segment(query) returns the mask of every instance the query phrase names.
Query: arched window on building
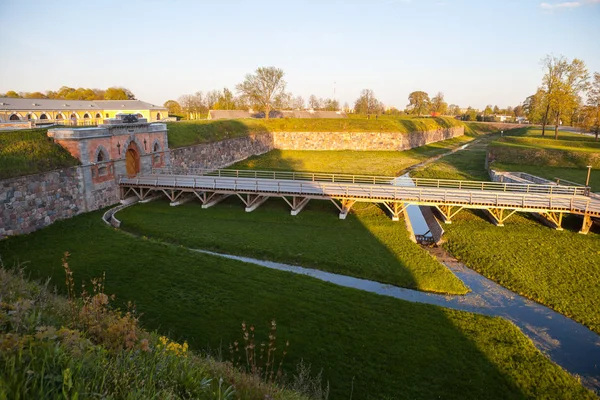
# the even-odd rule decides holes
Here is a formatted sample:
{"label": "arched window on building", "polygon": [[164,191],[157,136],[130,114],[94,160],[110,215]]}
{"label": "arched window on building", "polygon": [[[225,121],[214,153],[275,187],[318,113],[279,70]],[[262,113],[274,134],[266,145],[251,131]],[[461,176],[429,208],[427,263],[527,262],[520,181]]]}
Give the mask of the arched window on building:
{"label": "arched window on building", "polygon": [[157,142],[155,142],[153,146],[153,163],[155,164],[159,164],[161,160],[160,147],[159,143]]}
{"label": "arched window on building", "polygon": [[103,118],[102,117],[100,113],[96,113],[96,114],[95,118],[99,119]]}
{"label": "arched window on building", "polygon": [[40,117],[41,120],[47,120],[48,118],[47,114],[43,113],[42,113]]}
{"label": "arched window on building", "polygon": [[98,166],[98,176],[104,176],[108,173],[108,169],[107,164],[105,164],[106,161],[110,161],[108,155],[105,150],[101,148],[98,152],[96,159],[97,164],[98,163],[102,163]]}
{"label": "arched window on building", "polygon": [[143,115],[141,113],[137,113],[137,118],[143,118]]}
{"label": "arched window on building", "polygon": [[156,114],[156,119],[159,120],[161,119],[161,114],[159,113]]}
{"label": "arched window on building", "polygon": [[9,120],[12,121],[20,121],[21,119],[19,115],[17,114],[12,114],[11,116],[10,114]]}

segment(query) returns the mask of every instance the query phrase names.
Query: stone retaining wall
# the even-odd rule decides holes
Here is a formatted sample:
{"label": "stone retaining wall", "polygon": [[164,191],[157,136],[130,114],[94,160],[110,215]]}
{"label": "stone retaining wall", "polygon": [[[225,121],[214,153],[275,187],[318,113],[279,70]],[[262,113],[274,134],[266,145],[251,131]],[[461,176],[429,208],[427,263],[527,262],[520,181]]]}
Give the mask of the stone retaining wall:
{"label": "stone retaining wall", "polygon": [[82,177],[78,167],[74,167],[45,173],[8,179],[0,182],[0,237],[31,232],[41,228],[61,219],[69,218],[82,212],[85,208]]}
{"label": "stone retaining wall", "polygon": [[214,169],[223,168],[254,155],[262,154],[274,149],[273,141],[273,137],[270,133],[253,135],[197,145],[183,148],[171,149],[170,154],[171,166],[175,169],[184,171],[190,168],[197,168]]}
{"label": "stone retaining wall", "polygon": [[406,150],[455,137],[464,135],[464,127],[457,127],[421,132],[404,133],[394,132],[276,132],[272,134],[274,138],[274,148],[285,150],[358,150],[397,151]]}

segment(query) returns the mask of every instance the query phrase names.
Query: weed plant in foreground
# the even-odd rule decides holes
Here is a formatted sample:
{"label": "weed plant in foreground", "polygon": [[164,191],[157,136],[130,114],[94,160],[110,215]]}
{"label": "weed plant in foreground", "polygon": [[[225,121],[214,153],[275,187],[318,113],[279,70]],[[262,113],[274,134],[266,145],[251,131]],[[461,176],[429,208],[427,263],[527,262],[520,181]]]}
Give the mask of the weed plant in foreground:
{"label": "weed plant in foreground", "polygon": [[[51,292],[47,286],[25,280],[22,269],[7,270],[0,266],[0,399],[84,399],[97,397],[118,399],[181,398],[213,399],[254,398],[308,399],[301,394],[273,384],[268,384],[257,375],[243,374],[229,364],[219,362],[190,351],[186,342],[182,344],[142,329],[139,325],[139,318],[132,311],[122,312],[111,306],[111,298],[104,293],[104,279],[92,279],[92,292],[77,292],[73,275],[65,256],[63,266],[65,270],[68,299],[62,298]],[[320,387],[309,376],[293,379],[295,389],[304,389],[295,382],[312,382],[313,387]]]}
{"label": "weed plant in foreground", "polygon": [[[181,344],[187,340],[191,352],[208,348],[221,349],[239,338],[240,321],[277,321],[278,335],[291,343],[283,368],[289,375],[302,360],[312,366],[313,375],[323,369],[322,380],[330,383],[330,399],[354,399],[397,398],[496,399],[519,398],[595,398],[578,381],[543,356],[515,326],[505,320],[404,301],[337,286],[306,277],[188,251],[183,248],[134,237],[107,227],[101,221],[101,210],[58,222],[37,232],[0,241],[0,253],[6,266],[27,261],[27,273],[36,278],[51,278],[50,284],[64,289],[64,273],[60,260],[64,251],[70,251],[69,266],[74,271],[75,287],[79,287],[81,279],[89,280],[106,273],[105,287],[116,294],[116,304],[124,307],[128,301],[134,301],[144,326]],[[128,371],[127,377],[148,376],[135,360],[125,354],[118,364],[120,371]],[[266,340],[264,325],[257,329],[257,343]],[[178,368],[156,370],[175,378]],[[20,364],[3,363],[1,368],[12,368]],[[110,368],[93,369],[102,375]],[[244,398],[263,398],[249,395]],[[54,377],[62,381],[63,375]]]}

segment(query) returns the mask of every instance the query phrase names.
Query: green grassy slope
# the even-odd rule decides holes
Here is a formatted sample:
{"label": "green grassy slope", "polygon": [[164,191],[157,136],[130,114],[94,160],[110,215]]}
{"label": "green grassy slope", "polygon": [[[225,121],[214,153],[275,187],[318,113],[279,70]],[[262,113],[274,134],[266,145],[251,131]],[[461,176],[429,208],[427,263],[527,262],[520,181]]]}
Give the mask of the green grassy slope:
{"label": "green grassy slope", "polygon": [[512,324],[500,319],[405,302],[320,282],[311,278],[193,253],[183,249],[129,236],[106,227],[100,220],[100,211],[56,223],[35,233],[0,241],[0,253],[6,265],[24,261],[33,277],[52,277],[52,283],[62,287],[64,279],[60,258],[65,250],[71,252],[70,263],[76,277],[87,280],[106,272],[106,287],[116,294],[120,302],[135,301],[145,327],[169,333],[179,342],[186,338],[192,348],[223,348],[226,358],[228,344],[239,337],[241,321],[257,324],[257,332],[265,332],[270,319],[275,317],[278,327],[278,340],[290,340],[290,345],[285,367],[293,366],[302,358],[317,371],[323,368],[323,378],[331,383],[331,399],[353,398],[360,399],[402,398],[489,399],[526,398],[594,398],[577,381],[547,359]]}
{"label": "green grassy slope", "polygon": [[19,176],[49,171],[55,169],[73,166],[79,164],[78,160],[70,155],[68,151],[53,142],[54,141],[46,136],[47,129],[33,129],[31,130],[6,131],[0,132],[0,179],[4,179]]}

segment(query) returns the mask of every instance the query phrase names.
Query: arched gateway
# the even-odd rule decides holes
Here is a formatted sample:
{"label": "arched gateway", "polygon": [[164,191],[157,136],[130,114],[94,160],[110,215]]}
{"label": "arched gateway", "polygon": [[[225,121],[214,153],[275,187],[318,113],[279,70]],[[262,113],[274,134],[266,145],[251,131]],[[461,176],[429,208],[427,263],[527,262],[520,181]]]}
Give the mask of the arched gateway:
{"label": "arched gateway", "polygon": [[138,147],[135,142],[131,142],[128,147],[126,151],[126,167],[127,175],[130,177],[137,175],[140,171],[140,153]]}

